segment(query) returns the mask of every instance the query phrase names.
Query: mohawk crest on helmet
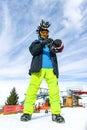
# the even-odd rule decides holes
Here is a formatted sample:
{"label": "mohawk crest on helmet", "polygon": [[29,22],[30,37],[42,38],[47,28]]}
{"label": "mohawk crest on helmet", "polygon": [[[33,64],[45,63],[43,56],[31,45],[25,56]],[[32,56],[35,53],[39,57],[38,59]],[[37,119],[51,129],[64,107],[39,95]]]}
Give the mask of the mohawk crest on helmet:
{"label": "mohawk crest on helmet", "polygon": [[37,28],[36,32],[38,33],[42,30],[48,30],[49,32],[48,28],[50,27],[50,23],[48,21],[46,22],[42,19],[41,23],[40,24]]}

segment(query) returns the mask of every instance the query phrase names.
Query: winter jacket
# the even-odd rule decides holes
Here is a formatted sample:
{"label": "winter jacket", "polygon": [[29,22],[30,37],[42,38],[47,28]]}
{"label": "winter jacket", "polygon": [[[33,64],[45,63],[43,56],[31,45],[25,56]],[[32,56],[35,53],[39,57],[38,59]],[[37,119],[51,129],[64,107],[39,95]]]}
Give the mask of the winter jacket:
{"label": "winter jacket", "polygon": [[[39,40],[35,40],[30,46],[29,48],[30,52],[32,55],[33,56],[32,59],[29,71],[30,76],[31,74],[31,73],[35,72],[39,72],[41,68],[42,64],[42,56],[44,44],[42,42],[41,44]],[[54,73],[57,77],[58,79],[59,74],[58,69],[58,65],[57,60],[56,53],[51,50],[49,45],[51,59],[52,61],[53,67],[53,71]]]}

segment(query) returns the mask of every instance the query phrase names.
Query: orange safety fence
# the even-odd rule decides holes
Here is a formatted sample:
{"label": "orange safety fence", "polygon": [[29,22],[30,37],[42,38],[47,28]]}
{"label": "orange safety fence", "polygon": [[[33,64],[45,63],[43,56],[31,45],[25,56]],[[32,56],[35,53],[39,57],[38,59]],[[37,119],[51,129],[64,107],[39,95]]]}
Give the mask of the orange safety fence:
{"label": "orange safety fence", "polygon": [[4,106],[3,110],[3,114],[8,114],[20,112],[23,110],[23,105],[8,105]]}
{"label": "orange safety fence", "polygon": [[40,106],[40,110],[49,110],[50,108],[50,106]]}

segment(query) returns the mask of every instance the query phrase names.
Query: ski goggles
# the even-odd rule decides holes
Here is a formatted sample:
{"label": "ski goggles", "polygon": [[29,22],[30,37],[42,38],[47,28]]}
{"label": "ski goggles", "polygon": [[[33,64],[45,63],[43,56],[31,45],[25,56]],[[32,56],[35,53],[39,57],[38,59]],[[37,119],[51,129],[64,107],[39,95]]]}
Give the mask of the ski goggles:
{"label": "ski goggles", "polygon": [[40,33],[42,36],[44,36],[42,35],[48,36],[49,31],[47,30],[41,30]]}

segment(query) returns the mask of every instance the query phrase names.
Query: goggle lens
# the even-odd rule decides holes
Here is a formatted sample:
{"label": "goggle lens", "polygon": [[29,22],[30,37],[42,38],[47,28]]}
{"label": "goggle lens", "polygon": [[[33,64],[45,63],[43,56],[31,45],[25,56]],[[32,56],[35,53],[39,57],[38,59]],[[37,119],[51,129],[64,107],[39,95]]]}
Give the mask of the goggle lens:
{"label": "goggle lens", "polygon": [[41,33],[39,34],[44,35],[48,35],[49,32],[47,30],[43,30],[39,32]]}

